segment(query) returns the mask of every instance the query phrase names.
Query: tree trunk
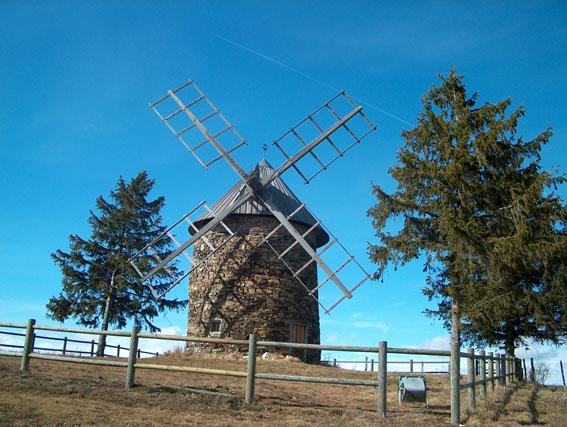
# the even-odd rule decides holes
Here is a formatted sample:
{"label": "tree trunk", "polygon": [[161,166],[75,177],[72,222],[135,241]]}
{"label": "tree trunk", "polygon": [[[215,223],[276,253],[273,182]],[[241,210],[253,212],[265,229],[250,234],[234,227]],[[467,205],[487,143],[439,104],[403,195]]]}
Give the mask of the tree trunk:
{"label": "tree trunk", "polygon": [[[515,359],[515,347],[516,337],[513,331],[513,327],[508,329],[506,334],[505,345],[505,349],[506,357],[514,360],[508,365],[510,370],[514,369],[512,366],[513,363],[517,367]],[[511,381],[514,382],[517,380],[517,377],[515,378],[511,376]],[[514,372],[512,371],[509,373],[511,374]]]}
{"label": "tree trunk", "polygon": [[460,390],[459,386],[460,382],[460,318],[458,301],[453,297],[451,308],[451,349],[450,372],[451,407],[451,420],[453,425],[460,425]]}
{"label": "tree trunk", "polygon": [[[110,284],[108,293],[105,304],[105,308],[103,314],[103,318],[101,324],[101,330],[106,331],[108,330],[111,309],[114,296],[114,287],[115,271],[113,271]],[[100,335],[99,337],[96,355],[98,357],[104,357],[104,353],[106,345],[106,335]]]}
{"label": "tree trunk", "polygon": [[507,342],[505,349],[506,355],[509,357],[514,357],[515,355],[515,348],[514,344],[508,344]]}
{"label": "tree trunk", "polygon": [[507,335],[505,343],[505,351],[507,356],[510,357],[514,357],[515,355],[515,338],[510,336],[511,335]]}

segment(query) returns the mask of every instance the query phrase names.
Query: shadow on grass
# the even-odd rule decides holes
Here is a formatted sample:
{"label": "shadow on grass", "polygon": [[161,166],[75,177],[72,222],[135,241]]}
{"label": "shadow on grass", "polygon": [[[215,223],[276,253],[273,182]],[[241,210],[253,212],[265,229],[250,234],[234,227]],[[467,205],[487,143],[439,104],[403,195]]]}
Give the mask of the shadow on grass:
{"label": "shadow on grass", "polygon": [[518,390],[519,386],[520,385],[516,384],[511,388],[507,388],[504,394],[503,398],[499,403],[492,418],[490,419],[493,421],[498,421],[503,412],[506,407],[510,402],[513,394]]}
{"label": "shadow on grass", "polygon": [[529,421],[525,422],[526,421],[520,421],[519,424],[524,425],[540,425],[545,424],[539,421],[539,413],[536,407],[536,402],[538,398],[538,390],[534,387],[532,390],[528,404],[528,408],[530,412],[531,417]]}
{"label": "shadow on grass", "polygon": [[[321,404],[310,402],[303,402],[300,400],[292,400],[288,398],[284,397],[272,396],[255,396],[255,402],[267,404],[271,401],[286,407],[309,408],[315,408],[326,409],[332,411],[339,411],[341,412],[347,410],[344,406],[340,406],[325,404]],[[367,408],[357,407],[347,408],[350,409],[354,409],[358,411],[365,412],[371,414],[376,412]]]}

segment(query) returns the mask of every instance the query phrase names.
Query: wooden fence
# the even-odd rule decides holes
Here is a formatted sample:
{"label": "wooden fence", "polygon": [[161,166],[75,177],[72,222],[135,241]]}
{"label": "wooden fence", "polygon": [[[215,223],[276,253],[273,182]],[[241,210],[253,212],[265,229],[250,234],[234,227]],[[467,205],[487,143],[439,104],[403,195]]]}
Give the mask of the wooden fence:
{"label": "wooden fence", "polygon": [[[415,360],[411,359],[409,360],[387,360],[388,364],[408,365],[409,373],[419,372],[424,373],[448,373],[448,370],[438,371],[440,370],[432,371],[425,371],[425,365],[437,365],[441,364],[445,365],[449,365],[449,361],[443,361]],[[365,357],[365,360],[338,360],[335,358],[324,362],[324,364],[335,367],[341,367],[341,364],[364,364],[364,372],[374,372],[377,367],[377,360],[371,358]],[[419,365],[421,369],[417,371],[414,368]],[[400,371],[404,373],[408,371]],[[392,373],[392,370],[388,371]]]}
{"label": "wooden fence", "polygon": [[[196,373],[246,378],[246,387],[245,402],[251,405],[254,401],[255,379],[376,387],[377,391],[377,412],[380,417],[387,417],[387,376],[388,354],[439,356],[449,357],[458,365],[450,369],[451,393],[451,421],[455,426],[460,424],[460,391],[467,389],[467,412],[472,413],[476,405],[476,389],[480,386],[480,397],[484,399],[496,386],[504,386],[509,382],[521,381],[526,377],[522,373],[520,359],[507,357],[501,354],[485,353],[484,349],[476,353],[472,349],[454,354],[445,350],[394,348],[388,346],[386,341],[380,341],[377,347],[347,346],[293,343],[257,340],[256,334],[251,334],[247,340],[212,338],[202,338],[183,336],[143,333],[134,327],[131,332],[92,330],[41,325],[36,325],[34,319],[29,319],[27,324],[11,323],[0,323],[0,327],[25,329],[23,352],[0,352],[3,356],[15,356],[21,358],[20,371],[27,372],[31,359],[121,367],[126,368],[126,388],[130,389],[134,385],[136,369],[146,369]],[[256,357],[249,357],[257,354],[257,347],[299,349],[308,350],[371,353],[377,355],[377,380],[318,377],[256,372]],[[176,366],[144,363],[139,361],[138,342],[140,338],[187,342],[213,343],[248,347],[247,371],[235,371],[183,366]],[[129,337],[130,341],[127,361],[82,358],[38,353],[34,352],[34,341],[37,330],[79,333],[84,334]],[[465,384],[460,384],[460,358],[467,358],[467,380]],[[479,362],[479,380],[475,375],[475,361]]]}
{"label": "wooden fence", "polygon": [[[59,338],[61,337],[43,336],[35,334],[33,350],[61,353],[62,356],[75,354],[93,357],[97,354],[98,344],[95,340],[88,341],[72,339],[67,337]],[[105,352],[104,357],[115,357],[120,358],[121,352],[125,351],[128,352],[130,348],[119,345],[112,345],[107,343],[105,345]],[[62,342],[61,348],[45,347],[41,347],[35,344],[35,339],[41,339],[49,341],[55,341]],[[88,351],[67,348],[69,343],[85,344],[90,345],[90,350]],[[141,359],[141,355],[159,356],[159,352],[150,352],[139,349],[137,351],[137,357]],[[18,349],[23,349],[24,345],[17,345],[0,343],[0,351],[2,347]],[[0,335],[18,336],[25,337],[24,333],[9,332],[5,331],[0,331]],[[106,349],[116,349],[116,354],[107,354]]]}

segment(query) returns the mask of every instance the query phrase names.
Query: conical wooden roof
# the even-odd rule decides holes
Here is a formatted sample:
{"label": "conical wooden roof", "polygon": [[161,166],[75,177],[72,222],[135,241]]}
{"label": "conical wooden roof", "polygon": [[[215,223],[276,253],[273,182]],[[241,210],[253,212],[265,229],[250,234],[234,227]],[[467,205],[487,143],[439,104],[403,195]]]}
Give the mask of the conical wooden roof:
{"label": "conical wooden roof", "polygon": [[[276,179],[272,180],[266,191],[278,207],[283,214],[287,216],[299,207],[301,203],[297,197],[281,178],[277,177]],[[232,187],[210,208],[211,212],[207,212],[201,216],[196,221],[197,227],[200,227],[225,207],[235,201],[241,193],[244,184],[240,181]],[[254,199],[251,199],[233,211],[230,215],[265,216],[274,217],[269,210]],[[317,221],[311,214],[304,209],[294,215],[291,221],[308,226],[314,225]],[[264,158],[257,164],[252,173],[257,173],[260,179],[270,176],[274,169]],[[314,232],[317,234],[317,247],[321,246],[329,241],[329,236],[323,228],[319,226]]]}

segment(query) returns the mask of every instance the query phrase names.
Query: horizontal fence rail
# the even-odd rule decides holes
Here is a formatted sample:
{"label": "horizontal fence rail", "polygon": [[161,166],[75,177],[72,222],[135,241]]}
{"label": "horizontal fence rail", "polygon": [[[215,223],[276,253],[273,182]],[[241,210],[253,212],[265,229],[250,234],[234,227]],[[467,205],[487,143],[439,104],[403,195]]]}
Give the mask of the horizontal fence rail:
{"label": "horizontal fence rail", "polygon": [[[423,371],[424,364],[448,364],[449,360],[388,360],[387,354],[422,355],[427,356],[450,357],[459,364],[460,358],[465,358],[467,362],[466,383],[457,382],[457,390],[451,389],[451,406],[455,405],[455,399],[459,399],[461,390],[467,390],[467,412],[474,411],[476,399],[475,389],[480,386],[480,398],[486,398],[487,389],[494,390],[495,385],[504,386],[509,382],[525,380],[525,360],[523,371],[520,359],[481,350],[477,353],[472,349],[452,355],[450,351],[430,349],[409,349],[388,347],[386,341],[380,341],[376,347],[368,346],[346,346],[283,342],[259,340],[252,333],[247,340],[222,338],[206,338],[148,333],[142,333],[134,327],[130,332],[92,330],[44,325],[35,325],[35,320],[31,319],[26,324],[1,322],[0,327],[25,329],[25,333],[8,332],[0,331],[0,334],[24,337],[24,345],[0,344],[4,347],[22,349],[22,352],[0,351],[0,356],[13,356],[21,358],[20,371],[28,372],[30,359],[126,368],[126,387],[131,389],[134,385],[136,369],[145,369],[247,378],[245,402],[252,405],[254,399],[255,380],[289,381],[339,385],[376,387],[377,391],[377,412],[380,417],[387,417],[387,382],[388,364],[409,364],[411,373],[416,364],[421,365]],[[338,361],[334,358],[332,363],[364,363],[366,371],[370,365],[372,372],[376,364],[378,376],[373,380],[363,379],[341,378],[280,374],[256,371],[257,348],[276,348],[363,353],[371,353],[377,355],[376,361],[367,357],[362,361]],[[176,366],[139,362],[141,354],[157,355],[156,353],[144,352],[137,347],[140,338],[149,339],[216,344],[248,347],[248,359],[246,371],[238,371],[186,366]],[[36,335],[35,331],[49,331],[124,337],[131,338],[129,347],[107,345],[107,347],[128,351],[128,361],[109,360],[98,358],[73,357],[66,354],[92,354],[95,341],[86,341],[55,337]],[[67,349],[56,349],[34,346],[35,339],[63,341],[65,346],[69,343],[91,344],[91,352]],[[452,423],[456,425],[460,424],[460,411],[452,411]],[[35,350],[63,352],[62,355],[39,353]],[[329,366],[330,360],[322,363]],[[532,380],[534,370],[532,361]],[[461,372],[457,369],[451,372]]]}
{"label": "horizontal fence rail", "polygon": [[[71,354],[82,354],[94,357],[98,344],[94,341],[89,341],[73,339],[66,337],[58,337],[46,336],[34,334],[34,340],[41,339],[51,341],[58,341],[63,343],[63,347],[59,348],[41,347],[34,344],[33,349],[36,350],[62,353],[62,355]],[[105,349],[116,349],[117,351],[115,355],[108,354],[105,352],[104,357],[120,357],[121,351],[128,351],[130,348],[119,345],[105,344]],[[86,344],[91,345],[91,350],[89,351],[67,348],[67,343],[80,344]],[[25,337],[25,333],[12,332],[4,331],[0,331],[0,335],[18,336]],[[150,352],[138,349],[138,358],[142,355],[159,356],[159,352]],[[0,343],[0,347],[23,349],[23,345]],[[8,324],[14,326],[6,326],[6,323],[0,323],[0,327],[25,328],[25,324]],[[34,329],[43,329],[40,327],[34,327]]]}
{"label": "horizontal fence rail", "polygon": [[[430,374],[441,374],[446,373],[449,371],[437,369],[433,371],[425,371],[425,365],[449,365],[448,360],[437,360],[433,361],[421,360],[415,360],[411,359],[409,360],[388,360],[386,364],[399,365],[409,365],[409,373],[414,373],[414,367],[419,364],[421,368],[419,372]],[[332,360],[328,359],[321,362],[324,365],[345,368],[345,365],[364,365],[364,372],[374,372],[378,365],[378,360],[371,358],[365,357],[365,360],[338,360],[334,357]],[[399,371],[403,373],[407,371]]]}

